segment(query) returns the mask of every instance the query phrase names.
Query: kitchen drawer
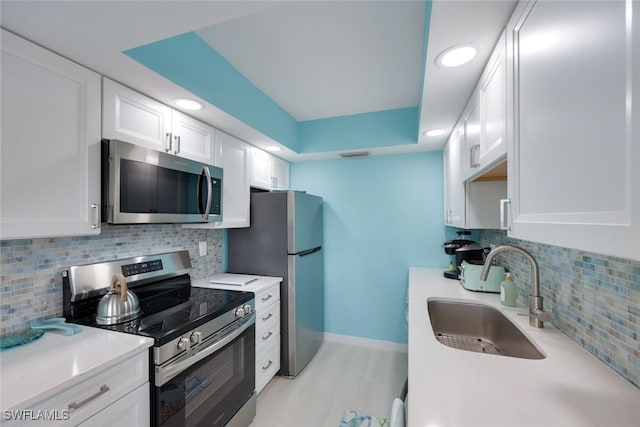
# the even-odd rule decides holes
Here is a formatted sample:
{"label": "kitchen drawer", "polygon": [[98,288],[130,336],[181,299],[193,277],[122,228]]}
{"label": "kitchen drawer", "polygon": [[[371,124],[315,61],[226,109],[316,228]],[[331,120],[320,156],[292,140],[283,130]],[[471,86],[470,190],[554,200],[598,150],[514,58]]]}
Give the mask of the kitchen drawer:
{"label": "kitchen drawer", "polygon": [[[148,382],[149,367],[148,362],[148,353],[147,350],[105,370],[97,372],[89,378],[45,400],[25,408],[18,409],[10,421],[4,421],[7,417],[7,413],[3,413],[3,426],[12,426],[33,425],[33,421],[47,420],[48,425],[64,426],[71,425],[77,425],[115,402],[136,388]],[[24,420],[15,420],[21,415]]]}
{"label": "kitchen drawer", "polygon": [[279,300],[261,310],[256,312],[256,332],[257,336],[261,331],[271,328],[273,324],[277,324],[279,328],[280,320],[280,305]]}
{"label": "kitchen drawer", "polygon": [[263,309],[276,301],[280,301],[280,284],[276,284],[261,291],[256,292],[255,297],[255,308],[258,313]]}
{"label": "kitchen drawer", "polygon": [[114,403],[80,424],[80,427],[137,427],[150,425],[150,383],[146,382]]}
{"label": "kitchen drawer", "polygon": [[[270,346],[273,341],[279,341],[280,331],[280,325],[279,312],[278,315],[273,317],[267,322],[260,327],[256,327],[256,354],[260,353],[264,348]],[[259,317],[261,315],[258,313]],[[279,304],[276,305],[279,307]]]}
{"label": "kitchen drawer", "polygon": [[259,353],[256,359],[256,392],[259,393],[273,377],[280,368],[280,338],[278,334],[269,347]]}

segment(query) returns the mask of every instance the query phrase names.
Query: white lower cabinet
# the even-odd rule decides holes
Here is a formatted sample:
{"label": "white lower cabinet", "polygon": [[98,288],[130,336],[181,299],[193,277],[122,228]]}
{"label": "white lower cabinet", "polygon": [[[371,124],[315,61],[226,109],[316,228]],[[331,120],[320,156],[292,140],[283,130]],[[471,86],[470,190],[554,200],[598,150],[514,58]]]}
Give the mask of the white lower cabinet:
{"label": "white lower cabinet", "polygon": [[[22,413],[37,414],[50,418],[47,425],[64,426],[80,425],[95,426],[133,426],[148,425],[150,416],[149,354],[147,348],[128,359],[122,361],[118,364],[97,372],[90,377],[46,399],[23,408]],[[34,425],[32,419],[21,420],[14,419],[10,421],[3,422],[3,426],[12,426]]]}
{"label": "white lower cabinet", "polygon": [[256,292],[255,297],[256,323],[256,392],[259,393],[280,369],[280,284],[278,283],[265,289]]}
{"label": "white lower cabinet", "polygon": [[0,30],[2,55],[1,89],[0,186],[0,219],[1,239],[31,238],[60,236],[93,235],[100,233],[100,159],[101,81],[100,75],[92,71],[4,30]]}
{"label": "white lower cabinet", "polygon": [[93,427],[111,427],[115,426],[122,427],[133,427],[146,426],[150,425],[150,387],[149,383],[145,383],[87,420],[81,423],[80,426]]}
{"label": "white lower cabinet", "polygon": [[240,290],[254,293],[255,307],[255,382],[256,393],[260,393],[280,369],[281,334],[280,311],[280,286],[282,278],[263,276],[258,276],[257,280],[251,282],[241,288],[233,285],[210,283],[209,279],[203,279],[202,284],[198,283],[192,285],[215,289]]}
{"label": "white lower cabinet", "polygon": [[280,368],[280,337],[279,335],[273,339],[273,344],[267,347],[262,351],[256,355],[256,392],[260,393],[272,378],[273,378]]}
{"label": "white lower cabinet", "polygon": [[640,259],[640,98],[640,7],[634,1],[576,2],[537,2],[520,2],[507,26],[508,84],[509,108],[508,166],[510,207],[508,220],[509,236],[517,238],[627,258]]}

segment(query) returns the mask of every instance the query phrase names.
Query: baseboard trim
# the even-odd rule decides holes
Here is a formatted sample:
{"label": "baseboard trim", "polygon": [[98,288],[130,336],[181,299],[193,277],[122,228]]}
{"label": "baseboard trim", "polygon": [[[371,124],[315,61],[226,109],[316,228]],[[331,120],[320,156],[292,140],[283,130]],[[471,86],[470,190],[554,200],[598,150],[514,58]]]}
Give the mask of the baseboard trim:
{"label": "baseboard trim", "polygon": [[387,341],[364,338],[330,333],[324,333],[324,341],[358,346],[381,350],[408,353],[408,345]]}

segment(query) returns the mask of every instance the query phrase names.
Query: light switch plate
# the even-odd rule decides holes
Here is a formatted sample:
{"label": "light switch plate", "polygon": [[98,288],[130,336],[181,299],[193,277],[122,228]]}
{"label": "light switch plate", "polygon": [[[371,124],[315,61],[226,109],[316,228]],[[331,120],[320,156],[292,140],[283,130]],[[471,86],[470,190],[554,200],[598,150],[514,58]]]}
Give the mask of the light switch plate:
{"label": "light switch plate", "polygon": [[205,241],[200,241],[199,244],[199,255],[202,256],[206,256],[207,254],[207,242]]}

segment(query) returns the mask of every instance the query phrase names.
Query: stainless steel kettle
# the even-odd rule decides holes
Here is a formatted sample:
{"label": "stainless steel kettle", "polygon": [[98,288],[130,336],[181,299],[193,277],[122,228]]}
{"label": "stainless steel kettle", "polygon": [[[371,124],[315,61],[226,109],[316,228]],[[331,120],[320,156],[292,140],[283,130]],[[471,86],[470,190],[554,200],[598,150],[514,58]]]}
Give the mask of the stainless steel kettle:
{"label": "stainless steel kettle", "polygon": [[116,274],[112,278],[111,286],[107,294],[103,296],[98,305],[96,323],[102,325],[110,325],[132,320],[140,316],[141,312],[137,296],[131,291],[127,289],[127,284],[124,275],[120,274]]}

